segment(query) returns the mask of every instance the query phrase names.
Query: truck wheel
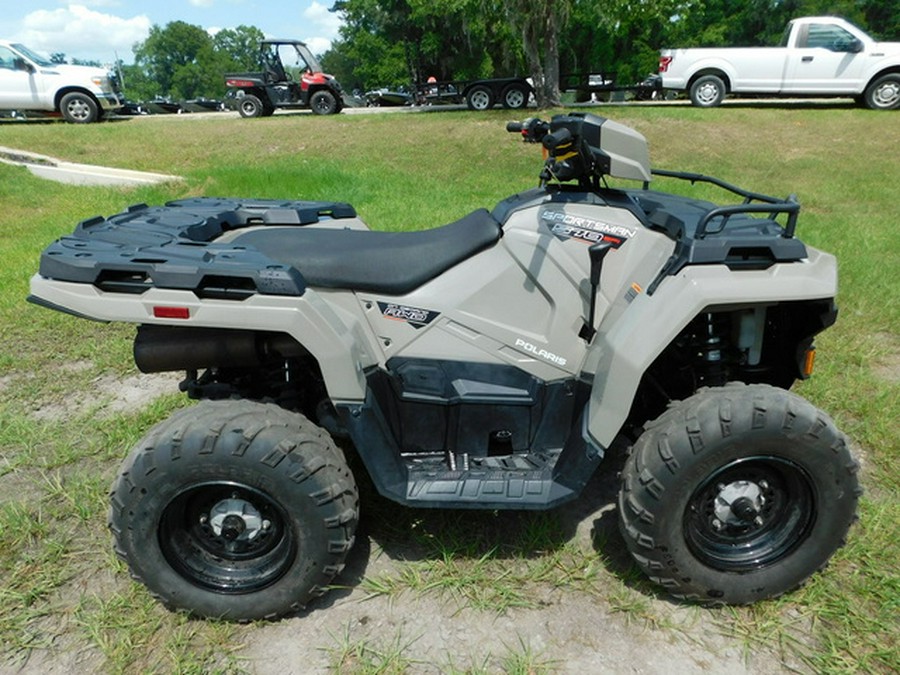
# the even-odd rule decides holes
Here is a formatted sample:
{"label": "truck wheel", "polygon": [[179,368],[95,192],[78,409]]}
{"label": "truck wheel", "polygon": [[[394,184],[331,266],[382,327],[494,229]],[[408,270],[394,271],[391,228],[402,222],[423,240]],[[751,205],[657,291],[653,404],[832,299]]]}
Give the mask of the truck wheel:
{"label": "truck wheel", "polygon": [[689,93],[693,105],[699,107],[715,107],[721,104],[725,97],[726,92],[726,88],[722,79],[715,75],[705,75],[700,77],[691,85]]}
{"label": "truck wheel", "polygon": [[277,617],[300,609],[323,592],[340,569],[353,542],[358,515],[357,488],[343,456],[324,432],[302,416],[272,405],[243,401],[209,401],[179,412],[150,431],[133,450],[112,488],[109,521],[117,553],[128,565],[133,576],[170,608],[187,610],[196,615],[242,621]]}
{"label": "truck wheel", "polygon": [[466,102],[469,109],[472,110],[483,111],[492,108],[494,104],[494,97],[489,87],[482,85],[476,85],[470,90],[466,96]]}
{"label": "truck wheel", "polygon": [[648,426],[635,445],[623,470],[618,506],[621,531],[635,560],[651,579],[679,598],[710,603],[744,604],[773,597],[797,587],[825,564],[840,546],[855,516],[858,496],[857,465],[848,451],[845,438],[823,412],[790,392],[767,385],[732,384],[703,390],[676,404]]}
{"label": "truck wheel", "polygon": [[79,92],[74,92],[64,95],[60,102],[60,111],[66,122],[82,124],[96,122],[99,118],[99,107],[97,103],[90,95]]}
{"label": "truck wheel", "polygon": [[256,96],[251,94],[247,94],[239,99],[238,106],[238,110],[241,116],[245,118],[253,118],[263,116],[265,109],[265,107],[261,100]]}
{"label": "truck wheel", "polygon": [[864,95],[865,104],[869,108],[875,110],[894,110],[900,108],[900,73],[890,73],[873,81],[866,89]]}
{"label": "truck wheel", "polygon": [[519,109],[524,108],[527,104],[529,96],[528,90],[521,84],[514,83],[507,86],[502,92],[501,97],[503,107],[509,109]]}
{"label": "truck wheel", "polygon": [[310,100],[310,107],[315,114],[320,115],[327,115],[336,113],[338,109],[336,97],[330,91],[324,90],[320,90],[313,94]]}

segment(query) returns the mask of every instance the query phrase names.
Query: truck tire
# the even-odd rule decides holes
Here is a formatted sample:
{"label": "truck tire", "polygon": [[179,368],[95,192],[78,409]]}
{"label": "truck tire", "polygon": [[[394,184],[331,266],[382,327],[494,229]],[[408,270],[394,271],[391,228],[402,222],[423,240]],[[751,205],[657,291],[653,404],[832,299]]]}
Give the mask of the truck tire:
{"label": "truck tire", "polygon": [[888,73],[869,84],[864,93],[864,100],[867,107],[874,110],[895,110],[900,108],[900,73]]}
{"label": "truck tire", "polygon": [[490,109],[494,106],[494,96],[490,88],[484,85],[476,85],[470,89],[466,95],[466,104],[470,110],[482,111]]}
{"label": "truck tire", "polygon": [[726,89],[724,82],[719,76],[710,74],[698,78],[690,85],[689,95],[693,105],[699,107],[715,107],[721,104],[725,97]]}
{"label": "truck tire", "polygon": [[93,123],[99,119],[99,107],[96,101],[90,95],[80,92],[73,92],[63,96],[60,102],[60,111],[63,117],[67,122],[81,124]]}
{"label": "truck tire", "polygon": [[525,107],[528,102],[530,94],[528,90],[524,85],[517,83],[513,83],[506,86],[502,92],[501,97],[501,101],[504,108],[509,109],[520,109]]}
{"label": "truck tire", "polygon": [[649,577],[677,597],[703,603],[747,604],[791,591],[824,565],[841,545],[855,517],[858,497],[857,465],[847,447],[846,440],[828,416],[797,395],[768,385],[731,384],[702,390],[673,406],[648,426],[631,451],[624,468],[618,502],[620,528],[633,557]]}
{"label": "truck tire", "polygon": [[273,405],[239,400],[207,401],[181,411],[152,429],[130,454],[112,488],[109,522],[118,556],[126,562],[133,576],[169,608],[187,610],[196,616],[245,621],[276,617],[302,609],[309,600],[321,595],[340,569],[353,542],[358,516],[358,491],[344,458],[325,433],[301,415]]}
{"label": "truck tire", "polygon": [[324,115],[335,114],[338,110],[337,100],[333,93],[327,90],[321,90],[314,93],[310,99],[310,107],[313,113],[319,115]]}

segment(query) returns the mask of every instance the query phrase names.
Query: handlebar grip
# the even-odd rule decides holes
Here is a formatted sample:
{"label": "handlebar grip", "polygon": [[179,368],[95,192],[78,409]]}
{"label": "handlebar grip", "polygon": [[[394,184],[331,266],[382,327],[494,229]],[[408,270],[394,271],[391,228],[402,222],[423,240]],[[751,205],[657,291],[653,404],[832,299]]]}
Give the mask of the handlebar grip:
{"label": "handlebar grip", "polygon": [[514,121],[507,122],[506,128],[507,132],[514,133],[520,133],[523,131],[524,127],[523,123]]}
{"label": "handlebar grip", "polygon": [[562,128],[548,134],[542,139],[543,146],[548,150],[552,150],[564,143],[569,142],[574,138],[571,132],[567,128]]}

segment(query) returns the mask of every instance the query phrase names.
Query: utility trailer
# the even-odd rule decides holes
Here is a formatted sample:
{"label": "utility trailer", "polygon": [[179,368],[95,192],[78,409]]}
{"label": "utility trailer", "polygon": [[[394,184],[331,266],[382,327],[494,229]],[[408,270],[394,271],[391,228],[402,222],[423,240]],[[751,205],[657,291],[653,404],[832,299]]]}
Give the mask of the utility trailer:
{"label": "utility trailer", "polygon": [[457,104],[464,103],[472,110],[489,110],[499,103],[506,109],[520,109],[526,107],[534,90],[528,79],[521,77],[506,77],[485,79],[433,81],[415,84],[416,103],[421,105],[434,104]]}
{"label": "utility trailer", "polygon": [[574,73],[565,75],[560,78],[562,91],[574,91],[592,100],[598,100],[603,97],[607,100],[616,100],[618,94],[624,97],[629,94],[636,100],[651,100],[658,97],[662,92],[662,81],[660,75],[652,74],[640,82],[626,85],[619,84],[615,73],[593,72],[595,73]]}

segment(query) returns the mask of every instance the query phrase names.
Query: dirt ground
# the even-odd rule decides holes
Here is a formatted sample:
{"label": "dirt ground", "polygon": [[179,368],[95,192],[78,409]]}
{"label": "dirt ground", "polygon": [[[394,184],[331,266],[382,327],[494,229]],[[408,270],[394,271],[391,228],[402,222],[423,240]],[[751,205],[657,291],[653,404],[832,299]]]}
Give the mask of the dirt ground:
{"label": "dirt ground", "polygon": [[[809,672],[803,664],[767,649],[751,652],[736,638],[727,636],[717,612],[672,602],[661,596],[640,596],[644,606],[639,612],[616,609],[602,593],[585,593],[574,588],[535,584],[532,608],[515,608],[502,613],[474,609],[452,596],[433,591],[422,594],[407,590],[394,597],[370,596],[359,584],[364,577],[398,576],[405,566],[415,563],[416,551],[400,545],[383,546],[369,534],[365,514],[346,568],[334,583],[340,585],[300,615],[275,622],[238,627],[236,656],[251,674],[278,675],[337,672],[342,652],[363,646],[371,659],[398,652],[409,673],[489,672],[625,674],[629,673],[678,675],[703,672],[736,675],[756,673]],[[587,488],[590,496],[561,508],[561,522],[567,537],[580,546],[596,548],[596,541],[605,541],[599,553],[611,562],[602,574],[615,582],[627,565],[627,555],[618,537],[614,507],[615,479],[601,475]],[[104,671],[102,658],[97,649],[64,630],[51,649],[34,651],[25,663],[0,665],[0,672],[65,674]],[[168,375],[95,380],[93,399],[106,398],[108,411],[135,411],[163,393],[173,391],[176,379]],[[84,588],[129,583],[105,567],[83,583]],[[36,409],[35,416],[58,419],[73,412],[71,402]],[[532,669],[515,668],[510,656],[527,654]],[[347,668],[366,662],[364,655],[344,659]]]}

